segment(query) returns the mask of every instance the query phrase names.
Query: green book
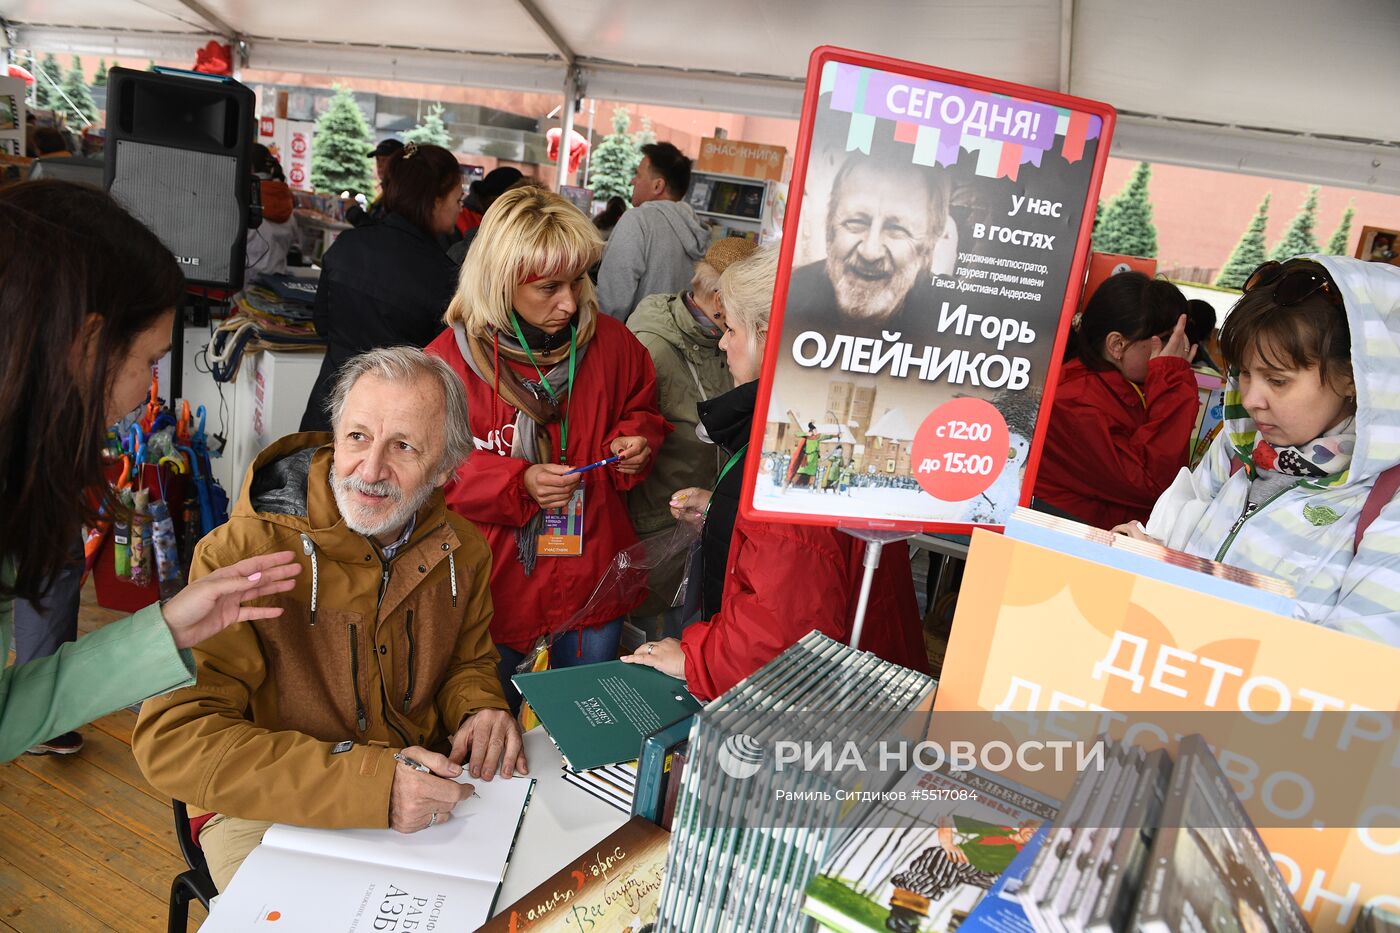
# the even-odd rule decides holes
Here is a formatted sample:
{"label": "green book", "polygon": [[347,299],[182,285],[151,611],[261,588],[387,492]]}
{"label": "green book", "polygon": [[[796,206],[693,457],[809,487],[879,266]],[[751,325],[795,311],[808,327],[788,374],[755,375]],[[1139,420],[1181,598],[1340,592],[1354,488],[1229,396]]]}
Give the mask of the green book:
{"label": "green book", "polygon": [[638,759],[644,737],[700,710],[701,703],[688,693],[683,682],[645,666],[611,661],[595,664],[514,675],[513,682],[529,703],[570,767],[577,771]]}

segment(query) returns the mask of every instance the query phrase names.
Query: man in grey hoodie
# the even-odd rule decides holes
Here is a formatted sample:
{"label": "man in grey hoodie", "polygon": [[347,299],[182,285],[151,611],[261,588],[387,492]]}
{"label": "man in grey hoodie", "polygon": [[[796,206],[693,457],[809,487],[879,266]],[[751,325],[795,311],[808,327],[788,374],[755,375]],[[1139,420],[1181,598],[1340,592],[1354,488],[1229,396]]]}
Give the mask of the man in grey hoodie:
{"label": "man in grey hoodie", "polygon": [[696,263],[704,254],[710,240],[710,232],[683,200],[690,184],[691,161],[669,142],[642,146],[643,156],[632,182],[632,210],[627,211],[614,227],[601,262],[596,288],[601,311],[625,322],[638,303],[649,294],[678,293],[688,285]]}

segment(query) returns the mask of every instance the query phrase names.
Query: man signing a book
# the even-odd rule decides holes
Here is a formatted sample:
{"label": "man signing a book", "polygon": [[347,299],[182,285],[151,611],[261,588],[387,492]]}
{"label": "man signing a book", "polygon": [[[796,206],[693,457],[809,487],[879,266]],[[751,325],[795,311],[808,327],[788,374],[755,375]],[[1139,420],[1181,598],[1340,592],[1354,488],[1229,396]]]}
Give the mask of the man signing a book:
{"label": "man signing a book", "polygon": [[527,772],[519,727],[510,715],[495,670],[499,659],[490,639],[489,548],[479,531],[446,508],[441,489],[471,450],[464,389],[451,368],[415,348],[397,347],[365,353],[345,365],[327,405],[334,434],[293,434],[269,446],[253,463],[231,520],[204,538],[195,552],[191,580],[244,557],[291,548],[308,564],[295,589],[265,601],[286,609],[280,618],[232,625],[194,650],[198,684],[145,702],[132,739],[133,753],[151,785],[191,805],[192,821],[215,883],[222,890],[273,821],[318,828],[385,828],[411,833],[445,821],[473,787],[453,781],[466,770],[473,779]]}

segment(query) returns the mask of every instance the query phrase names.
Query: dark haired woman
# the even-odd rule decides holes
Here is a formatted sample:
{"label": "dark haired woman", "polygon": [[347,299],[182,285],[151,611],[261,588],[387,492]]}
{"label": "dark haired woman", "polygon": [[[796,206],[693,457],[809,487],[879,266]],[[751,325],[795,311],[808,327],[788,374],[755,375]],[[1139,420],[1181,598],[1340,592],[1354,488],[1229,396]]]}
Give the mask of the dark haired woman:
{"label": "dark haired woman", "polygon": [[1106,529],[1133,520],[1145,520],[1155,501],[1185,464],[1198,407],[1195,380],[1189,363],[1196,351],[1184,334],[1188,319],[1186,299],[1173,284],[1131,271],[1108,277],[1089,300],[1069,345],[1052,406],[1034,494],[1040,501],[1087,524]]}
{"label": "dark haired woman", "polygon": [[593,218],[593,223],[606,243],[613,229],[627,209],[627,201],[616,195],[609,198],[603,211]]}
{"label": "dark haired woman", "polygon": [[439,238],[453,230],[463,192],[461,171],[454,155],[440,146],[410,144],[390,158],[384,177],[381,204],[385,215],[380,222],[343,232],[324,256],[313,315],[316,329],[327,341],[327,351],[300,425],[302,431],[327,431],[331,429],[324,406],[336,372],[349,358],[376,348],[399,345],[426,347],[443,329],[442,316],[456,289],[459,270],[440,245]]}
{"label": "dark haired woman", "polygon": [[[1195,471],[1182,470],[1154,506],[1145,532],[1171,547],[1281,579],[1295,587],[1295,617],[1400,647],[1400,450],[1400,268],[1340,257],[1327,256],[1265,264],[1247,280],[1243,296],[1227,317],[1221,333],[1222,352],[1230,363],[1225,426]],[[1142,538],[1140,527],[1114,529]]]}
{"label": "dark haired woman", "polygon": [[[0,191],[0,373],[0,488],[7,502],[0,512],[0,645],[9,645],[14,599],[40,600],[64,565],[83,523],[98,518],[85,493],[106,489],[101,457],[105,428],[139,405],[149,387],[151,366],[168,351],[184,281],[174,258],[155,236],[101,191],[65,182],[47,181],[16,185]],[[0,670],[0,761],[8,761],[34,745],[134,702],[192,683],[194,667],[186,649],[239,620],[275,618],[282,610],[241,606],[243,600],[288,590],[298,569],[290,552],[278,552],[232,565],[190,585],[162,606],[154,605],[59,648],[55,654]],[[109,515],[121,507],[108,495],[102,506]]]}

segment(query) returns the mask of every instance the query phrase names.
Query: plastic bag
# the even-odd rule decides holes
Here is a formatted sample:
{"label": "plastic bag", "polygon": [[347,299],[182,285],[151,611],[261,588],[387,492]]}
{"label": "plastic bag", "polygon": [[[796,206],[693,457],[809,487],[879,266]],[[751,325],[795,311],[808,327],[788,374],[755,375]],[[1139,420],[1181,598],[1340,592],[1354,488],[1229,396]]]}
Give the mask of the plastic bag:
{"label": "plastic bag", "polygon": [[[617,553],[583,606],[561,626],[542,637],[516,668],[517,673],[547,669],[547,655],[554,642],[564,634],[582,627],[583,621],[595,613],[597,607],[608,602],[636,603],[645,594],[650,571],[677,554],[689,551],[699,538],[700,530],[685,522],[678,522],[669,535],[658,535],[639,542]],[[672,606],[683,604],[689,583],[688,572],[672,599]]]}

